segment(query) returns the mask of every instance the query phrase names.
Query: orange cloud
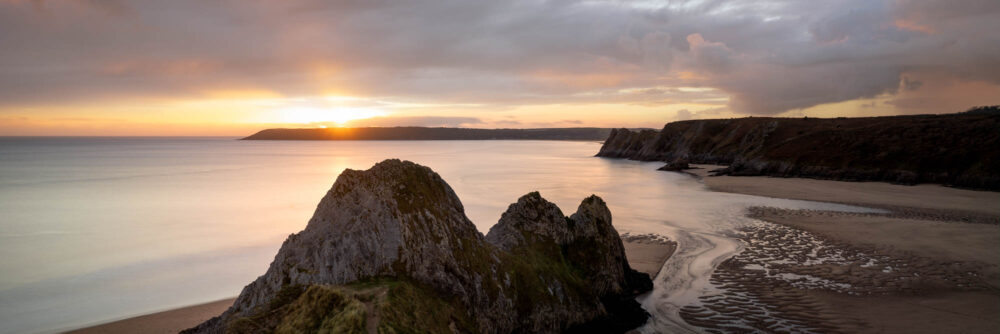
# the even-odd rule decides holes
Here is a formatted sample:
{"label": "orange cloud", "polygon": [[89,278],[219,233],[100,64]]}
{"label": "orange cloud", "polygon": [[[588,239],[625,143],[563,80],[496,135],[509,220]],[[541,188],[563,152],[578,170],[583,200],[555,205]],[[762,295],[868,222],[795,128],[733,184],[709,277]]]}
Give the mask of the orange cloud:
{"label": "orange cloud", "polygon": [[682,71],[678,73],[678,78],[683,80],[690,81],[706,80],[708,77],[702,74],[692,71]]}
{"label": "orange cloud", "polygon": [[621,73],[600,73],[592,72],[588,73],[572,72],[563,72],[551,70],[540,70],[532,73],[529,76],[531,80],[540,81],[549,84],[557,84],[562,86],[583,89],[605,88],[618,86],[627,81],[631,76]]}
{"label": "orange cloud", "polygon": [[935,33],[934,29],[929,26],[919,24],[911,20],[901,19],[894,20],[894,24],[897,28],[916,32],[920,32],[928,34],[933,34]]}
{"label": "orange cloud", "polygon": [[205,91],[204,95],[209,98],[214,99],[234,100],[239,99],[271,99],[282,98],[281,94],[270,90],[262,89],[252,89],[225,88],[223,89],[214,89]]}

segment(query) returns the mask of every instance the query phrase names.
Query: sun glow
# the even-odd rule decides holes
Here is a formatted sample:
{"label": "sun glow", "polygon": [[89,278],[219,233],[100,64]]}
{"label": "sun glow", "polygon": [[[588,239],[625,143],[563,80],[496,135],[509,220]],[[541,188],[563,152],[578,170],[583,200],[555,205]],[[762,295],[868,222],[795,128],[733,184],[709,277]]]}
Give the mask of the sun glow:
{"label": "sun glow", "polygon": [[342,126],[346,123],[355,120],[370,118],[385,115],[383,111],[368,108],[346,107],[320,108],[314,107],[293,107],[282,110],[282,117],[284,122],[289,123],[314,124],[324,127],[331,125],[338,126]]}

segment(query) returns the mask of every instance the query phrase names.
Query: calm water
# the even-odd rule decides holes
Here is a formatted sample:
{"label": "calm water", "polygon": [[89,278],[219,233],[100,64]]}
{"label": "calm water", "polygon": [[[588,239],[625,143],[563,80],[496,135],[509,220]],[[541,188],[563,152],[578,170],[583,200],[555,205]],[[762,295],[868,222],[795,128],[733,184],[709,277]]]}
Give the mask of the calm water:
{"label": "calm water", "polygon": [[600,143],[543,141],[393,141],[352,142],[238,141],[227,138],[0,138],[0,333],[49,332],[235,296],[243,286],[265,271],[284,237],[303,228],[319,200],[344,168],[365,169],[386,158],[401,158],[429,166],[443,176],[461,198],[470,218],[484,234],[511,202],[534,189],[571,214],[581,200],[592,193],[604,197],[611,209],[619,232],[660,233],[680,242],[679,252],[666,265],[652,294],[640,300],[655,316],[644,332],[687,328],[677,321],[676,310],[707,290],[707,275],[717,263],[741,249],[741,244],[727,236],[732,229],[750,220],[742,216],[747,207],[754,205],[853,211],[862,209],[838,205],[709,192],[698,181],[681,174],[655,171],[659,164],[595,158]]}

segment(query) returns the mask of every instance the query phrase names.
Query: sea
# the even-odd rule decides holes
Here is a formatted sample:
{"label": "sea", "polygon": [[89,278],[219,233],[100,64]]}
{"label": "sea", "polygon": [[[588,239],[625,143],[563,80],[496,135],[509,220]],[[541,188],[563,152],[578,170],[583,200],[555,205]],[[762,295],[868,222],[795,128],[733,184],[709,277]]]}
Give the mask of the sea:
{"label": "sea", "polygon": [[864,212],[872,210],[844,205],[711,192],[697,178],[681,173],[656,171],[662,164],[595,157],[602,143],[577,141],[248,141],[219,137],[0,137],[0,333],[52,333],[236,296],[243,287],[265,271],[285,237],[303,229],[321,198],[344,169],[366,169],[383,159],[398,158],[428,166],[441,175],[462,200],[468,217],[485,234],[509,205],[528,192],[537,191],[571,215],[583,198],[595,193],[608,203],[616,229],[622,233],[663,235],[680,243],[677,253],[664,266],[651,293],[639,299],[654,317],[641,332],[698,331],[681,322],[676,310],[712,289],[707,279],[715,265],[743,248],[731,232],[752,220],[744,216],[748,207],[762,205],[788,208]]}

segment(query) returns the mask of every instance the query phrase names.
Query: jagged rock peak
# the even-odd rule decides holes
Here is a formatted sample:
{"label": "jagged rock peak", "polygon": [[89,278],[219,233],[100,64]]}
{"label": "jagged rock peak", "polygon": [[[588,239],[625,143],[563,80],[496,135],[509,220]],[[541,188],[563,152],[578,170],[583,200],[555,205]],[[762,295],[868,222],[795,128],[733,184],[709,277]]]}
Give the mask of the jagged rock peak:
{"label": "jagged rock peak", "polygon": [[557,206],[541,197],[537,191],[523,196],[515,203],[510,205],[497,224],[492,227],[486,237],[487,241],[504,250],[513,251],[520,247],[534,247],[534,245],[552,242],[561,248],[562,255],[573,263],[585,264],[582,268],[598,293],[620,293],[633,289],[626,283],[628,275],[640,275],[628,266],[623,244],[618,233],[613,227],[611,214],[605,202],[598,196],[592,195],[582,201],[575,213],[568,217],[564,216]]}
{"label": "jagged rock peak", "polygon": [[288,237],[265,274],[246,286],[232,307],[223,314],[191,330],[196,333],[255,332],[292,328],[296,331],[318,331],[325,326],[342,326],[345,318],[368,326],[368,330],[433,332],[448,328],[453,331],[491,333],[532,332],[552,333],[576,329],[598,328],[606,332],[622,332],[644,323],[648,315],[633,299],[636,293],[651,290],[651,279],[629,268],[620,237],[611,225],[611,214],[603,200],[594,195],[584,200],[574,215],[566,218],[558,208],[533,191],[510,206],[487,240],[465,216],[461,202],[444,180],[430,169],[408,161],[386,160],[365,171],[345,170],[323,198],[304,230]]}
{"label": "jagged rock peak", "polygon": [[559,244],[566,244],[570,237],[566,219],[561,210],[553,203],[546,200],[536,191],[520,197],[516,203],[511,204],[501,217],[498,223],[491,228],[486,237],[487,241],[500,248],[508,251],[527,242],[526,237],[531,236],[547,237]]}
{"label": "jagged rock peak", "polygon": [[324,197],[304,230],[287,238],[266,273],[246,287],[233,305],[223,316],[245,316],[268,304],[283,287],[315,284],[338,285],[374,277],[396,277],[402,274],[428,284],[440,287],[447,292],[465,299],[476,298],[477,292],[460,283],[471,275],[456,258],[470,248],[481,249],[484,243],[482,235],[466,217],[461,203],[451,188],[432,169],[410,162],[393,159],[380,162],[367,171],[345,170]]}

